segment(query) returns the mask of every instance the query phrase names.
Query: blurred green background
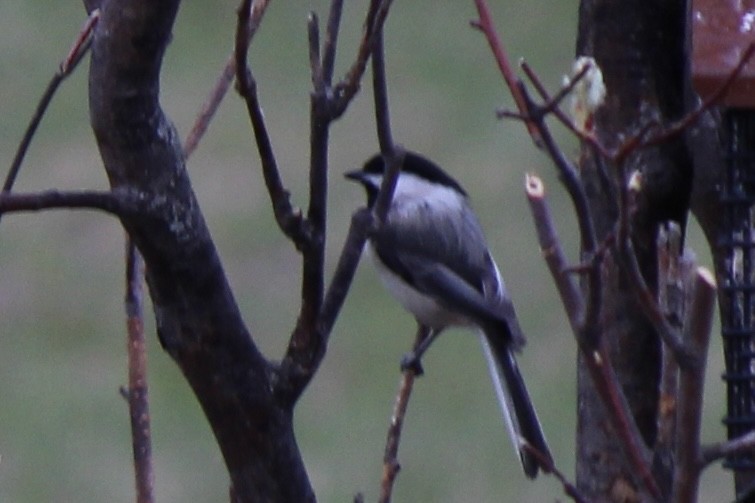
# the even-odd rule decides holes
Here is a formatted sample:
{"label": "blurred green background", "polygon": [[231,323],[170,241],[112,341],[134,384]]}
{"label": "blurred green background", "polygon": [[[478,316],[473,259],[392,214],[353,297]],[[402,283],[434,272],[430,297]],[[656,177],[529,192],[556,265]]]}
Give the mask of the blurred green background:
{"label": "blurred green background", "polygon": [[[123,233],[115,219],[88,211],[5,216],[0,234],[0,502],[133,501],[133,482],[127,408],[117,389],[126,382],[123,298]],[[474,201],[530,341],[519,361],[561,470],[572,475],[575,425],[574,343],[538,249],[522,189],[524,173],[532,171],[544,177],[566,248],[576,250],[575,227],[569,205],[546,158],[535,150],[520,124],[495,120],[494,109],[512,106],[482,35],[468,26],[475,13],[472,2],[414,0],[394,3],[387,26],[387,61],[394,133],[399,143],[429,155],[463,181]],[[301,450],[320,502],[350,501],[361,490],[369,501],[376,500],[386,430],[399,380],[398,363],[413,337],[414,323],[378,286],[370,264],[361,266],[354,287],[334,331],[325,363],[296,410],[296,427]],[[486,501],[547,502],[563,496],[560,486],[549,476],[527,482],[509,445],[475,336],[451,330],[432,349],[425,360],[426,376],[417,383],[406,421],[395,500],[454,502]],[[230,93],[188,167],[240,305],[257,343],[270,358],[280,358],[297,314],[299,257],[274,225],[243,103]],[[273,2],[251,51],[251,60],[282,173],[298,204],[305,205],[308,141],[308,68],[305,24],[310,9],[327,18],[327,1]],[[226,501],[228,479],[210,429],[181,373],[159,347],[148,315],[150,385],[157,501]],[[38,99],[85,18],[81,2],[0,1],[0,166],[7,166]],[[216,1],[184,2],[163,70],[161,99],[184,137],[232,47],[236,2]],[[35,140],[18,183],[17,190],[106,188],[106,180],[88,123],[86,61],[56,97]],[[577,1],[512,1],[492,3],[498,27],[512,58],[525,57],[552,89],[573,60]],[[340,177],[377,150],[368,77],[362,93],[332,130],[329,266],[332,270],[353,210],[363,203],[363,192]],[[718,440],[725,434],[719,420],[724,411],[720,342],[713,338],[706,397],[705,440]],[[336,73],[342,76],[354,55],[367,2],[346,2]],[[706,472],[700,501],[723,501],[730,498],[729,477],[717,466]],[[710,263],[697,230],[692,228],[692,241],[703,263]],[[561,133],[567,154],[576,155],[576,143]]]}

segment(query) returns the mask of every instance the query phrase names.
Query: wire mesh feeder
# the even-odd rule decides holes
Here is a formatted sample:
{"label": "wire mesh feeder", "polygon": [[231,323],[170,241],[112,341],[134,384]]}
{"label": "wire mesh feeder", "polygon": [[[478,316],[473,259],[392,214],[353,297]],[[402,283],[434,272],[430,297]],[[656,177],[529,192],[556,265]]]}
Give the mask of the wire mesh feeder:
{"label": "wire mesh feeder", "polygon": [[[723,421],[727,427],[729,439],[737,438],[755,429],[755,213],[755,114],[750,110],[730,109],[723,115],[727,134],[726,143],[726,178],[721,194],[724,210],[724,221],[718,243],[724,259],[723,279],[720,286],[722,290],[722,331],[726,368],[723,378],[727,384],[727,414]],[[746,453],[727,458],[723,466],[736,470],[755,470],[755,453]]]}

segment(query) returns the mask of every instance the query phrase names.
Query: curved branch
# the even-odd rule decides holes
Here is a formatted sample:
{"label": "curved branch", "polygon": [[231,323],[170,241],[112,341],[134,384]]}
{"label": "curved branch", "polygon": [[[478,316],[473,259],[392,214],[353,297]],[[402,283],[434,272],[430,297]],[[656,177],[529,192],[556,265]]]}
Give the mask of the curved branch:
{"label": "curved branch", "polygon": [[90,13],[88,18],[78,35],[67,55],[61,62],[57,71],[51,79],[40,100],[21,141],[18,147],[2,187],[2,192],[6,193],[11,191],[14,185],[22,164],[35,133],[51,101],[60,85],[75,69],[90,47],[92,34],[99,18],[99,10],[94,9]]}
{"label": "curved branch", "polygon": [[222,452],[237,501],[315,501],[293,433],[292,414],[288,405],[276,402],[271,391],[276,369],[261,355],[243,321],[189,180],[178,135],[159,104],[159,76],[163,54],[169,40],[179,1],[125,0],[104,3],[92,48],[89,95],[92,126],[112,188],[132,190],[150,195],[139,213],[122,217],[122,223],[144,258],[160,342],[178,364],[202,406]]}

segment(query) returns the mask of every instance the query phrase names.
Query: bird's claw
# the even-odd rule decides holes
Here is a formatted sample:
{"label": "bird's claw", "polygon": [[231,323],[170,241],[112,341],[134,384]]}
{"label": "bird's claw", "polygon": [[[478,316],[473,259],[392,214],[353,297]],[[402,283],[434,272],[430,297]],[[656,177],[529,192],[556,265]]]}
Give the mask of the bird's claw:
{"label": "bird's claw", "polygon": [[420,356],[414,352],[410,352],[403,356],[400,363],[401,372],[412,371],[415,376],[420,376],[424,374],[424,370],[422,365]]}

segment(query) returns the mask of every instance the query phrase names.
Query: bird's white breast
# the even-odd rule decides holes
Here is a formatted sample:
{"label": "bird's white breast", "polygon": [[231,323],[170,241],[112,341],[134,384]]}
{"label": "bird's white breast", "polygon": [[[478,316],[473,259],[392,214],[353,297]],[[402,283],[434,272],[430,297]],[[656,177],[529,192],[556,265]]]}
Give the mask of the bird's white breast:
{"label": "bird's white breast", "polygon": [[372,258],[381,281],[393,297],[397,299],[404,309],[412,313],[418,322],[431,328],[440,329],[453,325],[470,325],[469,321],[457,313],[450,311],[432,297],[418,291],[408,284],[399,276],[386,267],[378,257],[371,244],[368,243],[367,252]]}

